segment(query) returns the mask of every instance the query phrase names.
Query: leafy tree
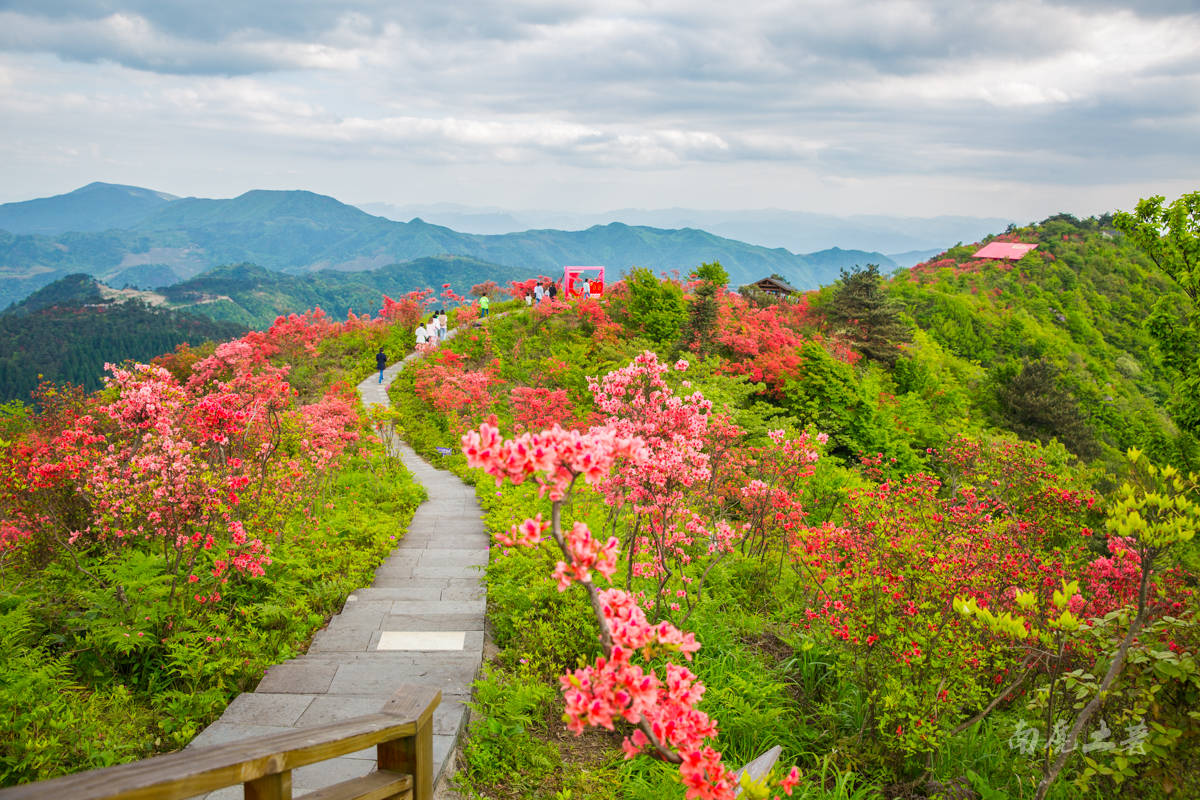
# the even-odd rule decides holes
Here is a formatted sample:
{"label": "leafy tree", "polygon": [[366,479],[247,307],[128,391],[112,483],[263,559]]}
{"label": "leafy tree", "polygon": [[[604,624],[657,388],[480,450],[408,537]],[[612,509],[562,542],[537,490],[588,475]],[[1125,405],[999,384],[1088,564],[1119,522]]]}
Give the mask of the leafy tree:
{"label": "leafy tree", "polygon": [[479,297],[486,295],[490,297],[498,297],[501,291],[501,287],[493,280],[488,280],[481,283],[473,285],[468,293],[472,296]]}
{"label": "leafy tree", "polygon": [[1160,298],[1147,321],[1147,326],[1163,353],[1166,365],[1178,372],[1181,380],[1176,383],[1174,408],[1178,424],[1194,433],[1200,433],[1200,361],[1196,358],[1200,349],[1200,191],[1184,195],[1164,207],[1165,198],[1159,195],[1140,200],[1133,213],[1119,211],[1113,218],[1113,225],[1126,234],[1145,252],[1158,268],[1167,274],[1184,292],[1191,301],[1191,306],[1181,309],[1168,298]]}
{"label": "leafy tree", "polygon": [[882,290],[878,264],[870,264],[865,268],[856,268],[852,273],[843,269],[838,284],[826,313],[835,327],[848,334],[865,357],[892,366],[900,356],[899,344],[910,340],[909,331],[901,320],[896,306]]}
{"label": "leafy tree", "polygon": [[1180,285],[1194,303],[1200,302],[1200,191],[1182,196],[1164,208],[1165,197],[1159,196],[1139,200],[1134,213],[1118,212],[1113,219],[1113,225],[1129,236],[1144,250],[1154,263]]}
{"label": "leafy tree", "polygon": [[687,313],[682,290],[677,283],[670,281],[660,281],[649,269],[634,267],[625,279],[630,292],[629,311],[651,340],[658,344],[669,344],[677,338],[687,317]]}
{"label": "leafy tree", "polygon": [[829,436],[829,452],[840,457],[852,458],[863,453],[882,453],[889,456],[908,457],[895,441],[895,432],[865,395],[853,367],[834,358],[819,342],[806,342],[801,346],[802,366],[799,378],[785,382],[783,405],[803,425],[812,427]]}

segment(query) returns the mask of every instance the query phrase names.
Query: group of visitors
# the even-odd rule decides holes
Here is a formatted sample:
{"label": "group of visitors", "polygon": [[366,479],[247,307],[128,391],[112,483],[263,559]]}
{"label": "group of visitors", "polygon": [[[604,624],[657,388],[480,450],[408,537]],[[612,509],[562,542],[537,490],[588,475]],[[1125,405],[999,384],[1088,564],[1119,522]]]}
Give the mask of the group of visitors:
{"label": "group of visitors", "polygon": [[415,332],[417,345],[435,343],[439,343],[445,340],[448,328],[448,315],[444,309],[438,309],[428,322],[419,322]]}
{"label": "group of visitors", "polygon": [[[429,321],[419,321],[415,331],[416,345],[439,344],[446,339],[448,328],[448,315],[444,309],[439,309],[434,313]],[[558,294],[558,285],[553,281],[547,280],[534,285],[533,290],[525,292],[524,299],[527,306],[555,300]],[[379,373],[379,383],[383,382],[384,372],[387,362],[386,355],[382,347],[376,356]],[[480,317],[485,319],[489,314],[491,300],[485,292],[479,299]],[[591,288],[588,281],[584,280],[582,284],[583,297],[591,296]]]}
{"label": "group of visitors", "polygon": [[[443,309],[438,309],[428,321],[419,321],[415,331],[415,339],[418,346],[439,344],[446,339],[448,330],[448,313]],[[556,282],[548,279],[534,285],[531,291],[526,291],[524,295],[525,306],[555,301],[559,290]],[[379,382],[383,383],[385,369],[387,365],[387,356],[382,347],[376,355],[377,365],[379,372]],[[486,292],[479,298],[480,318],[488,317],[490,309],[490,298]],[[592,296],[592,283],[585,278],[581,278],[579,292],[585,299]]]}
{"label": "group of visitors", "polygon": [[[440,309],[433,313],[428,321],[419,321],[415,330],[415,340],[417,345],[438,344],[446,339],[448,328],[448,314],[444,309]],[[383,383],[385,369],[387,365],[387,355],[382,346],[376,355],[377,367],[379,371],[379,383]]]}
{"label": "group of visitors", "polygon": [[527,306],[538,304],[548,301],[553,301],[557,296],[558,288],[555,282],[547,280],[543,283],[535,284],[532,292],[526,291],[524,299]]}
{"label": "group of visitors", "polygon": [[[415,340],[417,345],[438,344],[446,339],[448,328],[448,314],[444,309],[440,309],[433,313],[429,321],[419,321],[415,330]],[[381,347],[376,355],[377,368],[379,372],[379,383],[383,383],[385,370],[388,360],[385,350]]]}

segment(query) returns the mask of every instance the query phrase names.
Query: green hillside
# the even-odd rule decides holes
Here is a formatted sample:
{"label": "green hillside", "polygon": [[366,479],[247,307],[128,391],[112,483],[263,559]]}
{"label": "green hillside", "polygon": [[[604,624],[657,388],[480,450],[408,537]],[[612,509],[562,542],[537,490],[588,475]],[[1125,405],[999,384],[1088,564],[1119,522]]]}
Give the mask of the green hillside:
{"label": "green hillside", "polygon": [[83,273],[73,273],[39,289],[3,313],[20,317],[30,315],[55,306],[76,307],[104,302],[99,285],[95,279]]}
{"label": "green hillside", "polygon": [[84,275],[71,275],[45,288],[0,316],[0,403],[16,400],[28,401],[33,390],[44,380],[60,384],[71,383],[92,392],[101,386],[105,363],[120,363],[130,359],[144,362],[175,349],[179,344],[199,345],[207,341],[222,341],[245,333],[245,326],[161,308],[153,308],[137,300],[114,302],[104,300],[94,280]]}
{"label": "green hillside", "polygon": [[1104,452],[1114,459],[1130,446],[1149,447],[1158,459],[1196,463],[1195,439],[1181,435],[1166,410],[1172,379],[1145,321],[1159,302],[1175,308],[1182,320],[1187,296],[1112,226],[1110,218],[1081,220],[1062,214],[1033,226],[1010,230],[1002,239],[1038,244],[1037,248],[1017,262],[971,259],[976,246],[960,246],[894,277],[887,289],[923,334],[910,357],[912,377],[904,376],[905,388],[916,388],[938,361],[938,352],[952,355],[975,368],[976,407],[983,418],[1033,438],[1059,437],[1078,454],[1094,457]]}
{"label": "green hillside", "polygon": [[[649,759],[622,760],[633,747],[606,732],[607,696],[596,690],[611,651],[596,643],[589,594],[569,583],[594,581],[613,620],[616,593],[629,592],[651,623],[663,621],[693,631],[703,648],[686,665],[707,687],[701,709],[720,723],[714,746],[733,768],[776,744],[799,769],[800,796],[820,799],[1196,797],[1200,631],[1196,621],[1200,481],[1195,434],[1176,413],[1195,367],[1165,359],[1160,320],[1174,320],[1176,341],[1190,342],[1197,310],[1192,298],[1106,218],[1081,220],[1062,215],[995,237],[1039,245],[1017,263],[972,258],[979,245],[960,246],[888,279],[872,269],[848,271],[829,287],[787,300],[722,292],[719,265],[700,266],[690,287],[640,273],[598,302],[499,318],[401,373],[391,391],[411,443],[429,458],[471,477],[497,541],[488,568],[488,618],[498,650],[475,689],[475,715],[459,766],[461,787],[476,797],[682,798],[676,767]],[[652,451],[644,462],[623,461],[598,479],[576,452],[632,432]],[[601,577],[571,574],[603,541],[621,556]],[[634,646],[620,654],[647,671],[677,653]],[[584,730],[583,740],[562,736],[560,718]],[[542,521],[562,515],[561,531],[539,533]],[[1057,772],[1053,747],[1075,753]],[[737,545],[721,550],[731,528]]]}
{"label": "green hillside", "polygon": [[536,275],[466,257],[429,257],[364,272],[319,271],[296,276],[245,263],[221,266],[148,295],[145,299],[162,304],[154,309],[140,302],[115,302],[106,299],[95,279],[82,273],[70,274],[38,290],[0,315],[0,400],[27,399],[40,374],[48,380],[73,382],[90,390],[98,388],[105,361],[119,362],[129,358],[147,360],[186,341],[194,345],[209,339],[223,340],[251,329],[266,329],[279,317],[320,308],[336,320],[350,313],[372,314],[382,307],[385,294],[397,298],[409,292],[449,284],[453,291],[465,296],[474,285],[491,279],[501,285]]}
{"label": "green hillside", "polygon": [[344,318],[348,312],[372,313],[382,307],[384,295],[397,297],[408,292],[450,284],[450,289],[465,296],[472,286],[490,280],[500,284],[536,277],[535,273],[464,257],[440,256],[423,258],[372,270],[351,272],[327,270],[295,275],[272,271],[250,263],[221,266],[160,290],[170,305],[215,319],[235,321],[251,328],[266,328],[279,316],[319,307],[335,318]]}

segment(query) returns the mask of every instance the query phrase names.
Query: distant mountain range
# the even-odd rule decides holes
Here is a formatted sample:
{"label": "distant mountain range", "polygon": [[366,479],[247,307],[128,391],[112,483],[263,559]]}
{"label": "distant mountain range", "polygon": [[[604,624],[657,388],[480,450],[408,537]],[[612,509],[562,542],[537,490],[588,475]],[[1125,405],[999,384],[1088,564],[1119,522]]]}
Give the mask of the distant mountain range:
{"label": "distant mountain range", "polygon": [[362,203],[357,206],[368,212],[396,220],[407,220],[418,217],[432,223],[475,234],[499,234],[523,230],[548,228],[578,230],[610,222],[665,228],[697,228],[724,237],[768,247],[782,247],[798,254],[837,247],[883,253],[903,267],[911,251],[937,254],[958,242],[972,242],[1005,229],[1012,220],[994,217],[942,216],[926,218],[874,215],[839,216],[777,209],[725,210],[679,208],[652,210],[629,208],[593,213],[570,213],[541,210],[514,211],[492,207],[475,207],[450,203],[397,205],[386,203]]}
{"label": "distant mountain range", "polygon": [[[898,265],[879,252],[833,249],[800,255],[781,248],[760,247],[693,228],[668,229],[612,223],[575,231],[542,229],[496,235],[467,234],[417,219],[401,222],[373,216],[333,198],[304,191],[252,191],[231,199],[182,198],[137,187],[94,183],[65,195],[0,205],[0,309],[68,273],[92,274],[111,286],[166,287],[224,264],[252,263],[280,273],[301,274],[323,270],[359,272],[433,256],[463,256],[508,268],[503,278],[558,274],[566,264],[604,264],[615,278],[634,266],[684,274],[704,262],[721,261],[735,286],[777,273],[799,288],[815,288],[835,280],[841,268],[875,262],[888,271]],[[499,277],[482,271],[471,277],[471,283]]]}
{"label": "distant mountain range", "polygon": [[165,205],[180,198],[172,195],[138,187],[100,183],[96,182],[62,195],[0,205],[0,229],[13,233],[53,236],[73,232],[89,233],[131,227]]}

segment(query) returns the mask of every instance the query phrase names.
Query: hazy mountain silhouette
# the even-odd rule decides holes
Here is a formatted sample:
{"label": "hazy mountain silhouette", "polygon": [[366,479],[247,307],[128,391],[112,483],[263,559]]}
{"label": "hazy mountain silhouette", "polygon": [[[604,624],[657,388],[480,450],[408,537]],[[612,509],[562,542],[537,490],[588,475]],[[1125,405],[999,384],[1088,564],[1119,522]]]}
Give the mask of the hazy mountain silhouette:
{"label": "hazy mountain silhouette", "polygon": [[[520,270],[527,276],[558,274],[566,264],[604,264],[614,278],[636,266],[659,272],[686,274],[703,262],[720,261],[735,286],[777,273],[799,288],[814,288],[835,280],[841,268],[871,262],[887,269],[895,265],[882,253],[834,249],[806,255],[741,242],[695,228],[666,229],[613,222],[576,231],[542,229],[497,235],[466,234],[418,219],[402,222],[371,215],[333,198],[306,191],[251,191],[231,199],[178,198],[132,187],[93,184],[70,194],[22,204],[9,216],[30,231],[32,224],[66,233],[0,233],[0,308],[67,273],[83,272],[115,285],[159,286],[175,278],[186,280],[218,265],[248,262],[276,271],[299,274],[320,270],[362,271],[436,255],[465,256]],[[50,218],[57,208],[61,216],[55,224]],[[474,282],[494,277],[480,273]],[[124,228],[111,226],[119,218]]]}

